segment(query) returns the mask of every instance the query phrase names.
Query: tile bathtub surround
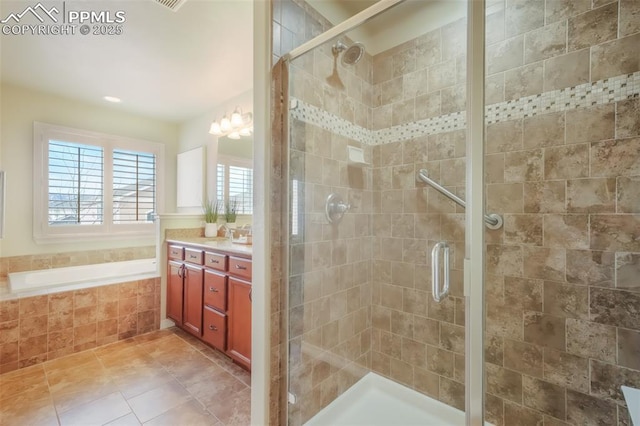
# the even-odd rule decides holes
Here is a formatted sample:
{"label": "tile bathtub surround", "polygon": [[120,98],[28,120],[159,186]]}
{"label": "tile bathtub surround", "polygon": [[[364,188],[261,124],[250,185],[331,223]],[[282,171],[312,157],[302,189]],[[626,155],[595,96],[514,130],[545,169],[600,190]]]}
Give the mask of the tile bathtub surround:
{"label": "tile bathtub surround", "polygon": [[159,328],[160,314],[160,278],[150,279],[39,296],[0,301],[0,372],[6,372],[30,366],[142,334]]}
{"label": "tile bathtub surround", "polygon": [[155,246],[146,246],[144,247],[135,247],[112,249],[106,249],[77,252],[67,252],[48,254],[28,255],[5,257],[0,257],[0,278],[6,278],[8,273],[47,269],[63,267],[87,265],[149,258],[155,257]]}
{"label": "tile bathtub surround", "polygon": [[229,424],[248,424],[250,412],[250,375],[219,353],[203,345],[183,332],[174,328],[140,335],[108,345],[74,354],[16,371],[0,375],[0,423],[5,424],[126,424],[130,425],[149,424],[208,424],[222,426]]}

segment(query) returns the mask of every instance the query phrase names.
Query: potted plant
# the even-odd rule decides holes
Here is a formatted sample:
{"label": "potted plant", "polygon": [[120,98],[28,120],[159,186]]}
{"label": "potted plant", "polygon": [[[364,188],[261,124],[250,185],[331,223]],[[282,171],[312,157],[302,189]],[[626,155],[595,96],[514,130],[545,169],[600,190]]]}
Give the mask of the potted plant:
{"label": "potted plant", "polygon": [[217,234],[217,224],[219,208],[219,202],[216,198],[215,202],[208,199],[203,205],[205,224],[205,237],[215,237]]}
{"label": "potted plant", "polygon": [[225,208],[224,217],[226,222],[229,227],[235,228],[235,224],[237,215],[237,200],[233,199],[228,199],[225,204]]}

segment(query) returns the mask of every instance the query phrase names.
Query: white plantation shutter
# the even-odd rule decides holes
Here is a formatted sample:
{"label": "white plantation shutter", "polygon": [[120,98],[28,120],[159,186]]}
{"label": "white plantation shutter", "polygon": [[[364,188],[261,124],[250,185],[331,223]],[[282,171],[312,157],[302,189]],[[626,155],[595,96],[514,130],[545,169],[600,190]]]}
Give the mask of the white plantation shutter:
{"label": "white plantation shutter", "polygon": [[102,238],[115,239],[134,236],[149,237],[154,235],[155,227],[152,222],[159,207],[163,205],[163,165],[164,146],[158,143],[43,123],[34,122],[33,205],[33,236],[37,243],[81,241]]}
{"label": "white plantation shutter", "polygon": [[103,151],[101,147],[51,140],[48,144],[48,225],[53,226],[76,225],[94,225],[103,223],[103,181],[104,177],[103,162]]}
{"label": "white plantation shutter", "polygon": [[[241,166],[226,158],[219,158],[219,162],[217,165],[217,198],[223,207],[226,200],[235,200],[237,204],[236,214],[253,214],[253,168]],[[222,206],[221,213],[225,212]]]}
{"label": "white plantation shutter", "polygon": [[234,166],[229,166],[228,171],[229,193],[229,198],[237,201],[237,214],[252,214],[253,188],[253,169]]}
{"label": "white plantation shutter", "polygon": [[119,224],[143,222],[147,220],[147,215],[155,211],[156,197],[156,159],[153,154],[120,150],[113,150],[113,223]]}
{"label": "white plantation shutter", "polygon": [[225,193],[225,185],[226,187],[225,174],[226,176],[225,170],[226,168],[224,164],[217,164],[217,183],[216,181],[217,188],[217,195],[218,205],[220,206],[224,205]]}

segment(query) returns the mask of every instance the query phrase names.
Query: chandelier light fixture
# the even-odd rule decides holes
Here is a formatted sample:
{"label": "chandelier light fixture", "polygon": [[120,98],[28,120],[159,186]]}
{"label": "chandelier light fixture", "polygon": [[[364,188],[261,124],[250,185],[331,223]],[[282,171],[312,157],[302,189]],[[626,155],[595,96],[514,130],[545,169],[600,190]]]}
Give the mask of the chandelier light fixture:
{"label": "chandelier light fixture", "polygon": [[220,121],[214,121],[211,125],[209,133],[218,136],[226,136],[231,139],[239,139],[243,136],[251,136],[253,131],[252,120],[252,113],[248,112],[244,114],[238,105],[232,113],[230,118],[225,114]]}

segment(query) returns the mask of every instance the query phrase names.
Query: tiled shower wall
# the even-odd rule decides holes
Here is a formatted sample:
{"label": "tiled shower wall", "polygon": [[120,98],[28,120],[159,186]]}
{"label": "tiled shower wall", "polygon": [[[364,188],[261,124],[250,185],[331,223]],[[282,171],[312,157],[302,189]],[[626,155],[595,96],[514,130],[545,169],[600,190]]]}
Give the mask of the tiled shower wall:
{"label": "tiled shower wall", "polygon": [[638,185],[640,173],[640,100],[637,95],[614,102],[589,102],[589,97],[599,90],[612,96],[625,91],[628,83],[615,84],[613,77],[628,76],[640,70],[640,2],[633,0],[612,1],[509,1],[504,9],[487,17],[487,104],[527,97],[533,101],[543,92],[566,90],[559,104],[536,114],[518,109],[509,117],[486,127],[487,209],[504,215],[504,229],[487,232],[486,327],[487,408],[489,421],[499,425],[530,424],[559,425],[630,425],[620,389],[620,385],[640,386],[640,210]]}
{"label": "tiled shower wall", "polygon": [[[371,324],[370,320],[372,239],[370,223],[372,199],[370,170],[347,165],[347,145],[356,146],[360,144],[311,125],[294,121],[291,132],[292,147],[290,161],[291,179],[298,182],[299,212],[291,241],[289,291],[289,357],[290,379],[289,390],[297,396],[299,403],[290,407],[291,424],[302,424],[358,380],[368,371],[370,364]],[[352,204],[349,213],[336,225],[329,225],[325,219],[324,206],[327,196],[333,192],[340,194]]]}
{"label": "tiled shower wall", "polygon": [[[465,174],[465,130],[444,132],[431,128],[432,135],[423,130],[423,135],[409,139],[398,136],[390,140],[407,139],[399,142],[381,141],[374,148],[373,176],[374,198],[373,232],[375,237],[372,310],[373,338],[372,370],[460,409],[464,409],[464,326],[465,320],[463,292],[464,210],[416,179],[419,169],[426,169],[429,176],[464,198]],[[461,19],[374,56],[373,62],[374,100],[373,106],[374,131],[392,127],[398,129],[408,124],[460,112],[465,110],[466,61],[466,19]],[[451,247],[453,259],[451,277],[452,283],[451,296],[436,304],[431,297],[431,248],[439,241],[447,241]]]}
{"label": "tiled shower wall", "polygon": [[[630,424],[618,386],[625,384],[640,387],[639,281],[640,267],[638,192],[635,188],[640,178],[640,109],[638,102],[640,3],[634,0],[617,2],[515,1],[504,4],[487,17],[487,209],[505,215],[504,230],[487,232],[487,418],[496,424],[581,424]],[[384,132],[369,138],[377,143],[372,152],[372,202],[373,268],[371,368],[461,409],[464,402],[464,307],[461,299],[464,214],[434,191],[415,181],[415,172],[424,166],[431,176],[464,197],[464,130],[452,131],[447,118],[464,108],[464,28],[455,23],[373,57],[371,126],[360,120],[357,127]],[[430,285],[428,249],[441,238],[454,245],[454,285],[451,298],[437,306],[427,294]],[[430,135],[405,137],[401,126],[431,118]],[[306,86],[300,98],[322,107],[317,86]],[[386,143],[379,136],[394,126]],[[274,137],[276,152],[283,148]]]}
{"label": "tiled shower wall", "polygon": [[[348,162],[348,146],[364,149],[365,159],[371,161],[371,148],[357,141],[294,118],[290,123],[290,154],[288,158],[293,204],[297,207],[290,219],[291,225],[289,268],[289,391],[296,395],[298,402],[288,407],[291,424],[302,424],[362,377],[370,368],[371,328],[370,314],[372,241],[370,224],[372,209],[372,181],[370,168]],[[356,67],[346,68],[334,60],[330,47],[325,46],[292,62],[289,87],[291,96],[356,125],[369,126],[371,115],[369,106],[371,95],[371,57],[367,55]],[[339,224],[329,225],[325,217],[325,201],[331,192],[340,194],[352,207]]]}
{"label": "tiled shower wall", "polygon": [[[283,90],[283,84],[287,84],[288,75],[281,63],[276,64],[281,55],[328,29],[331,25],[316,12],[301,1],[293,0],[272,0],[273,61],[271,95],[273,105],[272,120],[271,154],[270,163],[271,170],[270,177],[271,194],[269,202],[272,220],[270,229],[271,251],[271,312],[270,385],[269,390],[270,424],[283,424],[287,416],[288,405],[287,400],[288,373],[285,362],[288,347],[286,327],[288,315],[285,311],[286,290],[285,285],[285,276],[289,271],[283,269],[285,252],[284,248],[287,243],[288,230],[284,228],[283,213],[287,211],[287,196],[285,191],[288,165],[287,150],[287,133],[283,127],[287,99]],[[311,391],[312,378],[308,377],[305,383],[308,388],[299,390],[307,393]],[[304,82],[297,81],[294,87],[304,90]],[[296,415],[300,421],[303,412],[299,411]],[[306,411],[314,408],[310,405]],[[321,371],[317,368],[316,375]],[[307,417],[312,414],[304,413]]]}

